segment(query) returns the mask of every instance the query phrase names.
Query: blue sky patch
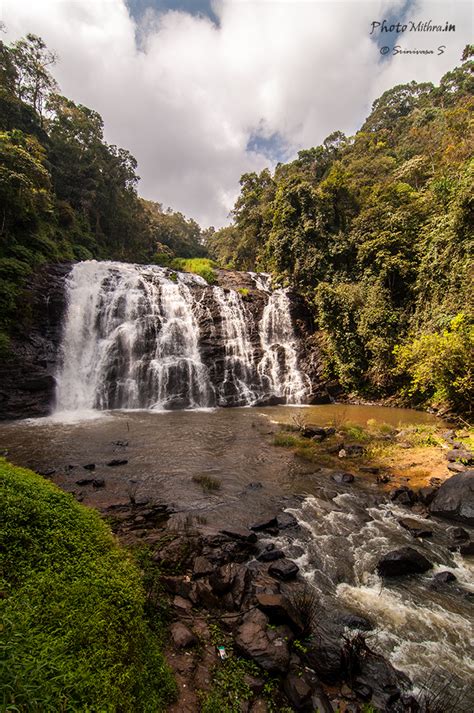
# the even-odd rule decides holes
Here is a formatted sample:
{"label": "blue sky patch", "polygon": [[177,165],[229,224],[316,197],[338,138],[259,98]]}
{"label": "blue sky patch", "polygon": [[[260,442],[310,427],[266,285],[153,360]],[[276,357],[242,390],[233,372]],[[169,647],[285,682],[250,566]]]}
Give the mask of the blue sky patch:
{"label": "blue sky patch", "polygon": [[264,155],[267,159],[273,163],[283,162],[287,160],[290,152],[288,145],[282,135],[276,132],[268,136],[263,136],[258,130],[251,133],[246,148],[246,152],[255,152]]}
{"label": "blue sky patch", "polygon": [[169,10],[176,10],[188,13],[195,16],[202,16],[207,17],[218,26],[219,22],[212,8],[212,0],[126,0],[130,13],[135,20],[139,20],[145,11],[150,8],[159,13],[163,13]]}

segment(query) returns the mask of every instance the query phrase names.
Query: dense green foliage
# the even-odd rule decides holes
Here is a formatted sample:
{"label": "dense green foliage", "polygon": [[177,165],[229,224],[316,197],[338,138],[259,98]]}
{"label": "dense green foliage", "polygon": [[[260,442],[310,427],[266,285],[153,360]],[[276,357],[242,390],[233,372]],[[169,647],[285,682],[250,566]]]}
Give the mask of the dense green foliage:
{"label": "dense green foliage", "polygon": [[139,573],[124,551],[119,548],[107,527],[97,513],[76,503],[73,498],[31,471],[13,467],[1,458],[0,465],[2,527],[1,534],[3,597],[1,601],[3,623],[1,668],[2,710],[21,711],[162,711],[175,694],[174,681],[161,653],[156,635],[150,630],[145,617],[145,597]]}
{"label": "dense green foliage", "polygon": [[473,76],[472,50],[463,54],[463,64],[442,78],[439,85],[411,83],[394,87],[378,98],[360,131],[351,139],[336,131],[319,146],[300,152],[292,163],[277,166],[273,175],[267,170],[241,176],[241,194],[235,204],[232,225],[207,236],[210,255],[224,265],[240,269],[269,270],[281,284],[294,284],[313,304],[327,376],[338,380],[346,390],[379,397],[402,391],[411,403],[445,405],[464,412],[472,400],[472,324],[473,314],[469,280],[472,261],[472,227],[474,222],[472,142]]}
{"label": "dense green foliage", "polygon": [[49,70],[56,58],[36,35],[30,35],[8,47],[0,41],[0,337],[12,331],[18,320],[18,304],[29,274],[37,266],[47,262],[89,259],[113,259],[140,262],[151,262],[155,254],[164,252],[170,256],[205,256],[200,229],[195,222],[156,203],[140,199],[137,193],[136,161],[128,151],[106,143],[103,137],[103,123],[99,114],[58,94],[58,87]]}

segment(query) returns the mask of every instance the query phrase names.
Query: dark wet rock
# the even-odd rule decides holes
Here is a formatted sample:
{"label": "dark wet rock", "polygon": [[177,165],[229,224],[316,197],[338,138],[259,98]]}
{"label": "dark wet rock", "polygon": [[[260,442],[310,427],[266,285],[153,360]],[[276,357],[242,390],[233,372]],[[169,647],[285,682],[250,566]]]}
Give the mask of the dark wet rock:
{"label": "dark wet rock", "polygon": [[320,685],[313,692],[311,702],[314,710],[320,713],[334,713],[334,709],[327,695],[324,691]]}
{"label": "dark wet rock", "polygon": [[271,564],[268,570],[271,575],[276,578],[283,581],[289,581],[296,578],[299,568],[297,564],[291,560],[285,558],[277,561]]}
{"label": "dark wet rock", "polygon": [[269,528],[277,527],[277,520],[276,516],[269,516],[271,517],[264,518],[256,522],[249,526],[249,529],[253,531],[258,531],[265,530]]}
{"label": "dark wet rock", "polygon": [[181,596],[181,597],[189,599],[193,588],[193,584],[190,580],[180,576],[166,576],[164,575],[160,577],[160,584],[164,587],[166,591],[172,594]]}
{"label": "dark wet rock", "polygon": [[307,424],[301,431],[301,435],[306,438],[316,439],[320,439],[322,440],[335,434],[336,429],[332,427],[324,427],[315,425]]}
{"label": "dark wet rock", "polygon": [[360,698],[365,701],[370,700],[373,694],[373,690],[372,687],[364,683],[355,681],[353,685],[352,689],[356,696]]}
{"label": "dark wet rock", "polygon": [[469,540],[469,534],[464,528],[460,527],[456,527],[452,526],[454,527],[449,527],[446,531],[447,534],[453,542],[460,543]]}
{"label": "dark wet rock", "polygon": [[103,488],[104,488],[106,484],[104,478],[94,478],[92,482],[93,487],[98,489]]}
{"label": "dark wet rock", "polygon": [[266,549],[257,556],[257,560],[261,562],[272,562],[284,558],[285,554],[283,550],[279,549],[274,549],[268,550]]}
{"label": "dark wet rock", "polygon": [[125,465],[128,463],[128,459],[112,459],[111,461],[107,462],[107,466],[111,467],[115,467]]}
{"label": "dark wet rock", "polygon": [[251,491],[262,489],[263,487],[262,483],[257,481],[258,482],[253,482],[249,483],[246,487],[246,490]]}
{"label": "dark wet rock", "polygon": [[459,550],[460,554],[465,557],[468,556],[474,556],[474,542],[471,541],[460,545]]}
{"label": "dark wet rock", "polygon": [[227,593],[232,588],[236,574],[240,567],[239,564],[231,562],[225,564],[216,570],[209,578],[209,582],[214,593],[220,595]]}
{"label": "dark wet rock", "polygon": [[238,651],[252,659],[266,671],[276,674],[285,674],[289,664],[290,656],[287,641],[276,631],[268,628],[269,619],[261,610],[254,610],[245,615],[242,624],[238,627],[235,638],[235,645]]}
{"label": "dark wet rock", "polygon": [[56,472],[56,468],[43,468],[45,469],[40,469],[36,470],[37,473],[42,476],[46,478],[53,476]]}
{"label": "dark wet rock", "polygon": [[370,466],[360,466],[359,470],[364,473],[377,474],[380,472],[380,467]]}
{"label": "dark wet rock", "polygon": [[422,488],[417,492],[418,498],[423,505],[429,506],[433,500],[439,488],[431,486],[427,486]]}
{"label": "dark wet rock", "polygon": [[391,481],[391,477],[390,475],[385,473],[386,474],[381,474],[377,475],[376,480],[377,483],[385,484]]}
{"label": "dark wet rock", "polygon": [[390,500],[400,505],[412,506],[416,500],[416,496],[413,490],[405,485],[401,487],[397,488],[390,493]]}
{"label": "dark wet rock", "polygon": [[466,449],[454,449],[446,452],[446,459],[451,462],[461,461],[464,465],[470,465],[474,464],[474,456],[472,452]]}
{"label": "dark wet rock", "polygon": [[327,453],[331,454],[335,454],[340,452],[341,448],[342,450],[344,445],[342,442],[333,445],[326,448]]}
{"label": "dark wet rock", "polygon": [[235,575],[232,587],[232,596],[235,608],[240,609],[248,588],[251,577],[250,572],[246,566],[241,565]]}
{"label": "dark wet rock", "polygon": [[470,525],[474,525],[474,470],[472,469],[453,476],[444,482],[440,487],[433,501],[430,506],[430,512],[435,515],[442,517],[459,521]]}
{"label": "dark wet rock", "polygon": [[297,519],[290,513],[282,512],[277,515],[277,527],[282,530],[295,527],[299,527]]}
{"label": "dark wet rock", "polygon": [[348,472],[342,471],[336,471],[331,475],[331,479],[335,482],[339,484],[348,484],[352,483],[356,479],[354,475]]}
{"label": "dark wet rock", "polygon": [[374,628],[372,623],[364,617],[352,614],[348,614],[341,617],[340,621],[343,626],[348,628],[366,631],[370,631]]}
{"label": "dark wet rock", "polygon": [[265,685],[265,681],[261,678],[248,674],[244,674],[244,683],[248,686],[252,693],[256,695],[260,694],[263,690]]}
{"label": "dark wet rock", "polygon": [[272,624],[288,624],[292,630],[299,635],[303,633],[304,629],[304,625],[301,616],[297,610],[285,596],[280,593],[273,593],[257,592],[255,596],[258,605],[269,618]]}
{"label": "dark wet rock", "polygon": [[94,471],[96,467],[97,466],[93,463],[89,463],[82,466],[85,470],[92,471]]}
{"label": "dark wet rock", "polygon": [[170,633],[174,644],[179,648],[186,648],[195,644],[197,640],[194,634],[181,622],[176,622],[170,625]]}
{"label": "dark wet rock", "polygon": [[432,568],[432,563],[418,551],[410,547],[405,547],[389,552],[380,559],[377,566],[377,570],[380,575],[387,577],[407,575],[412,574],[423,573]]}
{"label": "dark wet rock", "polygon": [[197,579],[211,574],[215,571],[215,566],[205,557],[201,556],[197,556],[194,560],[193,571],[193,578]]}
{"label": "dark wet rock", "polygon": [[74,469],[79,467],[78,464],[69,464],[65,466],[66,473]]}
{"label": "dark wet rock", "polygon": [[193,590],[193,597],[196,602],[208,609],[220,608],[221,602],[220,598],[214,594],[210,585],[206,580],[199,580],[195,582]]}
{"label": "dark wet rock", "polygon": [[228,528],[220,530],[220,533],[232,539],[249,543],[254,543],[257,541],[257,537],[255,533],[246,528],[240,527],[236,527],[232,528]]}
{"label": "dark wet rock", "polygon": [[294,673],[290,673],[285,679],[283,683],[283,689],[291,704],[296,711],[306,711],[312,708],[311,703],[312,689],[304,679],[304,678]]}
{"label": "dark wet rock", "polygon": [[75,481],[76,484],[82,486],[89,485],[93,483],[95,479],[93,478],[82,478],[80,479]]}
{"label": "dark wet rock", "polygon": [[464,464],[456,462],[449,462],[447,466],[448,470],[455,473],[458,472],[463,472],[468,468]]}
{"label": "dark wet rock", "polygon": [[345,674],[345,663],[343,654],[341,638],[337,632],[323,628],[318,630],[312,641],[305,658],[308,664],[322,681],[331,684],[341,680]]}
{"label": "dark wet rock", "polygon": [[392,707],[411,686],[411,682],[407,676],[393,667],[384,657],[372,651],[365,642],[362,636],[358,636],[349,643],[349,655],[351,660],[352,680],[351,684],[354,692],[367,693],[371,690],[371,703],[378,711],[391,711]]}
{"label": "dark wet rock", "polygon": [[404,518],[397,521],[405,529],[409,531],[412,536],[419,538],[424,538],[432,536],[432,530],[427,524],[421,523],[419,521],[412,518]]}
{"label": "dark wet rock", "polygon": [[184,613],[189,613],[192,608],[192,602],[187,598],[180,595],[176,595],[173,600],[173,606],[177,609]]}
{"label": "dark wet rock", "polygon": [[433,576],[432,585],[444,584],[453,582],[457,580],[456,576],[452,572],[448,571],[442,571]]}

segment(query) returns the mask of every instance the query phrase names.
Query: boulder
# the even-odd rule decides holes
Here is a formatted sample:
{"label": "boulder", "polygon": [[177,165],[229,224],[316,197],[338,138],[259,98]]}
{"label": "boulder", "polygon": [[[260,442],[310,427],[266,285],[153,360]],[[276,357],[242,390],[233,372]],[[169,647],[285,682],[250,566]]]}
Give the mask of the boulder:
{"label": "boulder", "polygon": [[385,554],[379,561],[377,566],[377,570],[380,575],[384,577],[400,576],[405,575],[423,573],[433,567],[432,563],[423,555],[413,548],[409,547],[404,547]]}
{"label": "boulder", "polygon": [[463,463],[453,462],[449,462],[447,466],[448,470],[451,472],[464,472],[467,468],[468,467],[462,464]]}
{"label": "boulder", "polygon": [[264,550],[257,556],[257,560],[263,562],[272,562],[284,558],[285,554],[283,550],[279,549],[274,549],[270,550]]}
{"label": "boulder", "polygon": [[260,520],[249,526],[249,529],[253,531],[258,531],[265,530],[269,528],[277,527],[277,520],[276,516],[271,516]]}
{"label": "boulder", "polygon": [[193,578],[196,579],[206,576],[213,573],[216,567],[205,557],[201,556],[197,556],[194,560],[193,571]]}
{"label": "boulder", "polygon": [[429,526],[419,522],[419,521],[412,518],[403,518],[397,521],[403,528],[409,531],[412,536],[416,537],[423,538],[432,536],[432,530]]}
{"label": "boulder", "polygon": [[94,463],[91,463],[83,465],[83,468],[89,471],[91,471],[95,470],[96,466]]}
{"label": "boulder", "polygon": [[276,521],[277,519],[277,526],[280,530],[287,529],[295,527],[299,527],[297,519],[290,513],[286,512],[282,512],[277,515]]}
{"label": "boulder", "polygon": [[453,527],[448,528],[446,532],[452,541],[458,544],[469,540],[469,534],[464,528],[460,527]]}
{"label": "boulder", "polygon": [[451,462],[455,462],[458,461],[466,465],[472,465],[474,462],[474,456],[472,452],[466,449],[454,449],[446,452],[446,459]]}
{"label": "boulder", "polygon": [[115,467],[125,465],[128,463],[128,459],[112,459],[111,461],[107,462],[107,466],[111,467]]}
{"label": "boulder", "polygon": [[373,625],[367,618],[352,614],[348,614],[340,617],[340,623],[345,627],[358,630],[369,631],[375,627]]}
{"label": "boulder", "polygon": [[312,689],[303,678],[294,673],[290,673],[285,679],[283,685],[283,689],[290,702],[296,711],[306,711],[312,709],[311,703]]}
{"label": "boulder", "polygon": [[474,542],[471,541],[460,545],[459,550],[460,554],[465,557],[468,556],[474,556]]}
{"label": "boulder", "polygon": [[196,638],[192,632],[181,622],[174,622],[170,627],[170,632],[174,645],[180,648],[186,648],[196,643]]}
{"label": "boulder", "polygon": [[275,630],[268,629],[268,617],[261,610],[253,610],[245,616],[242,624],[238,627],[235,638],[235,646],[242,654],[252,659],[267,672],[274,674],[285,674],[288,668],[290,657],[287,641]]}
{"label": "boulder", "polygon": [[229,591],[232,588],[236,574],[239,569],[239,565],[236,563],[226,563],[215,571],[209,578],[209,582],[214,593],[218,595],[222,595]]}
{"label": "boulder", "polygon": [[290,559],[283,558],[271,564],[268,570],[270,575],[280,580],[284,581],[288,581],[296,578],[299,568],[297,564]]}
{"label": "boulder", "polygon": [[94,478],[92,482],[93,487],[98,489],[100,488],[104,488],[105,486],[105,480],[102,478]]}
{"label": "boulder", "polygon": [[255,533],[246,528],[240,527],[230,527],[232,528],[221,529],[220,532],[231,539],[232,539],[248,543],[254,543],[257,541],[257,537]]}
{"label": "boulder", "polygon": [[335,482],[339,484],[348,484],[354,482],[355,476],[349,472],[341,471],[336,471],[331,475],[331,479]]}
{"label": "boulder", "polygon": [[433,500],[436,495],[438,488],[433,486],[428,486],[419,489],[417,495],[422,504],[429,506]]}
{"label": "boulder", "polygon": [[472,469],[461,473],[457,473],[442,484],[439,489],[429,508],[431,513],[438,516],[458,521],[470,525],[474,525],[474,470]]}
{"label": "boulder", "polygon": [[273,593],[257,592],[256,597],[258,606],[269,618],[273,624],[288,624],[299,636],[304,632],[304,626],[300,614],[291,603],[284,595],[277,593]]}
{"label": "boulder", "polygon": [[406,486],[401,487],[397,488],[390,493],[390,499],[397,504],[402,505],[411,506],[416,500],[416,496],[413,490]]}
{"label": "boulder", "polygon": [[448,571],[443,571],[438,573],[434,576],[432,581],[432,585],[444,584],[453,582],[457,580],[456,576],[452,572]]}

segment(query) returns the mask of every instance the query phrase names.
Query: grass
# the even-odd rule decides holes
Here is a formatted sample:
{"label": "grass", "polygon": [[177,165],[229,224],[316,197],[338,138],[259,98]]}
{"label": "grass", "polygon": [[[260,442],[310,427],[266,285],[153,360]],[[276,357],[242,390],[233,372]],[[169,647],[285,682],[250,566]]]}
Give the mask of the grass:
{"label": "grass", "polygon": [[218,479],[208,475],[203,474],[201,475],[195,475],[192,477],[192,481],[201,486],[204,492],[214,492],[220,490],[221,486],[221,481]]}
{"label": "grass", "polygon": [[176,258],[170,264],[170,268],[180,271],[188,272],[196,274],[202,277],[210,285],[215,284],[217,277],[215,270],[216,264],[211,260],[207,258]]}
{"label": "grass", "polygon": [[157,636],[151,629],[145,614],[145,595],[139,571],[126,552],[118,546],[109,528],[96,512],[75,502],[73,498],[33,472],[15,467],[0,459],[0,505],[5,519],[1,529],[3,597],[0,601],[4,625],[1,663],[2,709],[14,711],[124,711],[164,711],[176,695],[175,682],[162,654]]}

